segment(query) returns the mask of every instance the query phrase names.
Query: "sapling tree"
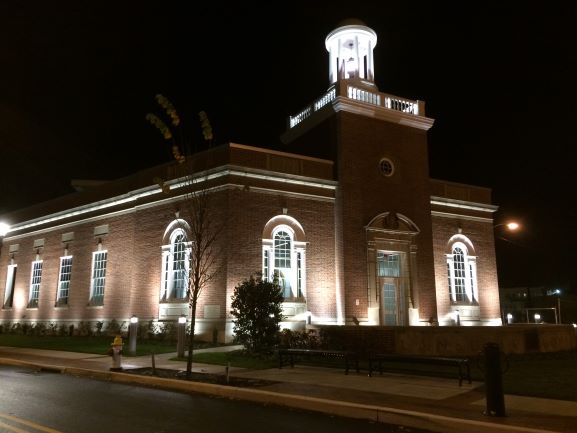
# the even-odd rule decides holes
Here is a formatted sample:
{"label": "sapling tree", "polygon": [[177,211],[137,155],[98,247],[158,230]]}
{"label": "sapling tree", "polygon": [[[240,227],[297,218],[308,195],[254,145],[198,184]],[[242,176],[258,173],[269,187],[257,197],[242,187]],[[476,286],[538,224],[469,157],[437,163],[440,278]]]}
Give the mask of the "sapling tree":
{"label": "sapling tree", "polygon": [[[174,170],[169,176],[178,179],[184,194],[179,204],[177,220],[182,230],[186,235],[186,244],[189,249],[187,260],[186,296],[188,300],[191,325],[188,344],[187,375],[191,375],[195,335],[196,313],[198,300],[202,291],[218,273],[218,268],[216,248],[216,240],[223,227],[216,219],[210,217],[212,196],[206,185],[206,176],[193,169],[192,156],[187,150],[193,148],[187,140],[182,130],[182,123],[179,115],[173,104],[164,95],[157,95],[156,100],[162,108],[168,123],[160,117],[151,113],[147,114],[146,118],[152,125],[156,127],[166,141],[170,143],[173,157],[175,161]],[[205,112],[201,111],[198,116],[204,139],[210,148],[213,138],[212,128]],[[170,194],[171,190],[167,180],[155,179],[165,193]]]}

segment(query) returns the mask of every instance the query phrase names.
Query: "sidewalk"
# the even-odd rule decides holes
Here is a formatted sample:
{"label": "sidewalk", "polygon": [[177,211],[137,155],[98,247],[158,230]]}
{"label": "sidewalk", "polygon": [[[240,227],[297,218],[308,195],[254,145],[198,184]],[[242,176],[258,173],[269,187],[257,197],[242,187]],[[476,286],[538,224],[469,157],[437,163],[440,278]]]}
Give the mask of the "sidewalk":
{"label": "sidewalk", "polygon": [[[256,370],[230,368],[229,375],[275,381],[274,384],[256,388],[238,388],[227,386],[110,372],[111,356],[21,348],[0,347],[0,364],[20,365],[54,370],[69,374],[93,377],[127,383],[161,387],[188,392],[198,392],[220,396],[288,406],[297,408],[366,419],[447,433],[523,432],[528,433],[577,432],[577,402],[559,401],[509,395],[505,396],[506,417],[489,417],[483,414],[485,407],[485,396],[480,383],[466,384],[460,387],[456,379],[427,377],[397,374],[386,374],[369,377],[366,372],[344,374],[341,370],[316,367],[301,366]],[[155,355],[155,367],[186,371],[186,362],[170,361],[175,353]],[[122,368],[127,369],[151,366],[151,357],[123,357]],[[223,374],[226,367],[213,365],[194,363],[192,371]],[[236,347],[224,347],[219,350],[234,350]]]}

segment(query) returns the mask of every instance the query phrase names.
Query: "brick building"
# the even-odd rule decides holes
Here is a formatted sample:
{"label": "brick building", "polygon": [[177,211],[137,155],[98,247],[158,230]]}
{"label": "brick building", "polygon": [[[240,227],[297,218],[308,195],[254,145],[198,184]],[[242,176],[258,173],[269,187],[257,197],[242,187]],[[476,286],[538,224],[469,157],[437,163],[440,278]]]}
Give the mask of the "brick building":
{"label": "brick building", "polygon": [[[216,239],[218,273],[200,295],[197,313],[197,330],[210,336],[215,329],[228,340],[232,334],[230,299],[235,285],[255,272],[278,277],[284,294],[285,326],[299,328],[308,323],[383,325],[468,325],[501,324],[493,235],[493,214],[497,208],[491,204],[490,189],[438,180],[429,178],[427,134],[434,121],[425,115],[424,103],[381,93],[374,83],[373,50],[378,40],[374,31],[358,21],[346,21],[326,37],[330,86],[327,92],[288,121],[284,152],[230,143],[190,156],[185,164],[169,163],[115,181],[89,186],[80,192],[2,216],[10,228],[4,237],[0,257],[0,321],[38,322],[125,321],[135,314],[140,320],[171,321],[189,312],[185,288],[190,242],[185,210],[188,191],[207,191],[210,198],[210,216],[221,228]],[[157,178],[167,180],[161,189]]]}

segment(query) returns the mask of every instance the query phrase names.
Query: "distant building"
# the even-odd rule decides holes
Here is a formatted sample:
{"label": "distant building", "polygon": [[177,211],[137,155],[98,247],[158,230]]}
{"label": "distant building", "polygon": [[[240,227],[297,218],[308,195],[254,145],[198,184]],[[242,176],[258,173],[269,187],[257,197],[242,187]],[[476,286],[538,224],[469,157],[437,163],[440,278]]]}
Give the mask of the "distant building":
{"label": "distant building", "polygon": [[[289,120],[288,129],[281,139],[286,145],[286,153],[229,142],[189,158],[190,167],[203,167],[195,176],[196,188],[210,188],[213,217],[225,224],[217,240],[222,266],[218,275],[201,294],[197,312],[197,330],[208,337],[217,329],[221,339],[229,340],[232,334],[230,300],[235,286],[252,273],[261,272],[268,278],[278,277],[285,297],[286,327],[303,328],[306,323],[402,326],[441,325],[501,325],[501,316],[494,249],[493,214],[498,208],[491,203],[491,190],[429,178],[427,132],[435,122],[425,115],[424,103],[382,93],[374,84],[376,33],[359,21],[347,21],[328,35],[325,45],[329,53],[329,87],[326,93]],[[171,321],[188,312],[186,294],[186,264],[191,242],[179,212],[186,183],[176,175],[171,163],[99,185],[82,184],[80,192],[0,217],[11,226],[0,252],[0,321],[77,323],[81,321],[126,321],[134,314],[142,320]],[[168,180],[170,192],[166,195],[154,180],[157,176]]]}
{"label": "distant building", "polygon": [[561,289],[549,286],[518,286],[500,288],[501,305],[503,313],[503,320],[511,324],[520,323],[573,323],[577,322],[577,297],[574,293]]}

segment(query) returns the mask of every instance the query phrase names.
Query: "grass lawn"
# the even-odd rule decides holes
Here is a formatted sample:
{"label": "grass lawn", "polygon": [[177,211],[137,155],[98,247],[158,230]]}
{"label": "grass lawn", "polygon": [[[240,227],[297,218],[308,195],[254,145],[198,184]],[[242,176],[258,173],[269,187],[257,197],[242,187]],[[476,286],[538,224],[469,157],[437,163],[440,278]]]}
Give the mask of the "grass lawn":
{"label": "grass lawn", "polygon": [[510,394],[565,400],[577,401],[577,351],[570,352],[542,353],[523,355],[512,355],[508,356],[509,367],[503,376],[503,388],[505,393]]}

